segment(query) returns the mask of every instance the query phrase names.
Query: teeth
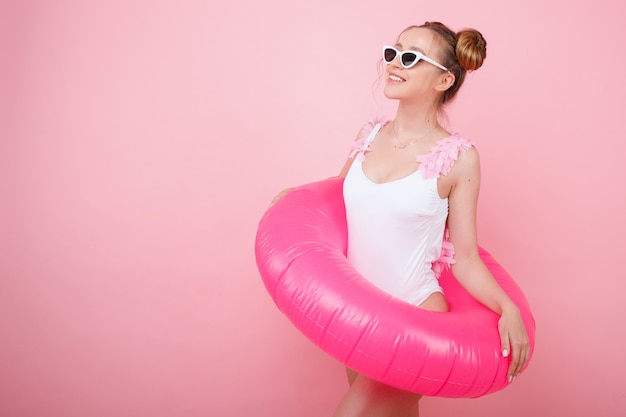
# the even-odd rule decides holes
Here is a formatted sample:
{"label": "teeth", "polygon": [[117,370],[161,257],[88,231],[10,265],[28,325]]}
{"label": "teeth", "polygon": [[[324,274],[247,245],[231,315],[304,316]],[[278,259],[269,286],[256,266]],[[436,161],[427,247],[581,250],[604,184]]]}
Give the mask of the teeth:
{"label": "teeth", "polygon": [[389,78],[390,80],[400,82],[405,81],[399,77],[398,77],[394,75],[390,75]]}

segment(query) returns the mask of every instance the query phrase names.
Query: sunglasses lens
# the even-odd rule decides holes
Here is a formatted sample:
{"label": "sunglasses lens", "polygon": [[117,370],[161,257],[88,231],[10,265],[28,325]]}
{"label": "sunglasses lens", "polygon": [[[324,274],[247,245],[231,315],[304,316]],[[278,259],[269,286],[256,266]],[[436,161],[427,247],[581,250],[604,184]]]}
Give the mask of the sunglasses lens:
{"label": "sunglasses lens", "polygon": [[390,48],[385,48],[383,52],[383,56],[385,61],[388,63],[390,63],[394,60],[396,56],[396,52],[394,49]]}
{"label": "sunglasses lens", "polygon": [[415,63],[417,59],[417,55],[411,52],[404,52],[401,57],[402,65],[406,67],[409,67]]}

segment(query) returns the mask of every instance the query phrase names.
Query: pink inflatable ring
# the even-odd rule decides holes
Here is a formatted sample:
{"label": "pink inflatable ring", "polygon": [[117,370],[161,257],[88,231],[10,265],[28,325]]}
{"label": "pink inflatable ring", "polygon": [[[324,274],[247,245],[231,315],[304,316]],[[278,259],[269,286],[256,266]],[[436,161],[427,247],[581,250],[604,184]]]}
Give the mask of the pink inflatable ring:
{"label": "pink inflatable ring", "polygon": [[[304,335],[319,347],[346,366],[388,385],[429,396],[456,397],[479,397],[506,387],[509,359],[502,357],[500,340],[497,328],[498,315],[473,299],[456,281],[448,269],[439,278],[450,306],[450,312],[434,312],[414,306],[386,294],[358,274],[348,262],[345,256],[347,237],[342,191],[343,180],[337,178],[317,182],[296,188],[268,210],[261,220],[257,232],[255,249],[257,264],[265,285],[277,306]],[[525,296],[510,276],[484,249],[480,248],[480,256],[501,286],[520,309],[530,338],[531,354],[534,349],[535,323]]]}

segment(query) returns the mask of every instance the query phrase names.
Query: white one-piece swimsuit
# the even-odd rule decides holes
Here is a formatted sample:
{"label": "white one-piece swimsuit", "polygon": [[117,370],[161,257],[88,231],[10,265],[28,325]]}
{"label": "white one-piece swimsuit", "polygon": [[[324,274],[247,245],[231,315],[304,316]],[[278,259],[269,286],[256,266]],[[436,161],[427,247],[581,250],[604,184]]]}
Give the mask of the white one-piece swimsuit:
{"label": "white one-piece swimsuit", "polygon": [[352,154],[355,158],[346,176],[343,188],[348,230],[348,243],[347,258],[361,275],[387,293],[415,305],[419,305],[435,292],[443,292],[437,280],[445,264],[453,263],[453,247],[444,237],[448,212],[448,200],[440,197],[438,193],[437,178],[448,173],[460,150],[469,149],[472,143],[456,134],[438,141],[428,154],[416,157],[420,165],[418,170],[403,178],[385,183],[374,183],[364,174],[362,164],[370,145],[383,124],[370,123],[371,129],[368,136],[356,142]]}

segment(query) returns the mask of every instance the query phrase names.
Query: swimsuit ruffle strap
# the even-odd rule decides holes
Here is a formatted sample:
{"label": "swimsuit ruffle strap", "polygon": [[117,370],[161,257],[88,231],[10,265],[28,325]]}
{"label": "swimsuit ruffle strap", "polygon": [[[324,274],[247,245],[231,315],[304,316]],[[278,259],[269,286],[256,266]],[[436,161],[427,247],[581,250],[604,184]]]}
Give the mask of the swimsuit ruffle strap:
{"label": "swimsuit ruffle strap", "polygon": [[454,134],[438,141],[436,146],[427,155],[418,155],[415,160],[420,163],[419,169],[424,178],[438,178],[442,175],[447,175],[458,158],[460,151],[469,150],[473,145],[471,141],[462,137],[457,133]]}
{"label": "swimsuit ruffle strap", "polygon": [[[349,156],[349,158],[355,157],[360,162],[365,161],[365,153],[371,150],[370,147],[373,138],[380,128],[388,123],[388,120],[381,117],[377,117],[367,122],[362,128],[358,136],[351,149]],[[374,131],[376,127],[376,131]]]}

